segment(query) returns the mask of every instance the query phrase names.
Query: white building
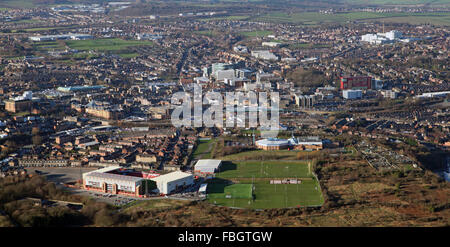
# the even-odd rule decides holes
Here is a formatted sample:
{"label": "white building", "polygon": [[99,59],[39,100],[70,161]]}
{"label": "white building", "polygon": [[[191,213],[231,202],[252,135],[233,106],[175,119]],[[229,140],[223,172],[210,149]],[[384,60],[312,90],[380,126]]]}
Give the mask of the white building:
{"label": "white building", "polygon": [[402,32],[395,30],[393,30],[385,33],[369,34],[363,35],[361,36],[361,40],[365,42],[369,42],[371,44],[379,44],[392,43],[396,41],[399,41],[403,36]]}
{"label": "white building", "polygon": [[278,60],[278,56],[277,56],[269,51],[267,50],[260,50],[258,51],[252,51],[251,54],[254,57],[259,59],[268,60]]}
{"label": "white building", "polygon": [[204,77],[195,77],[194,80],[197,84],[206,84],[210,82],[210,80],[208,78]]}
{"label": "white building", "polygon": [[385,34],[381,34],[383,35],[388,39],[393,40],[397,39],[401,39],[403,35],[402,32],[396,30],[392,30],[392,31],[384,33]]}
{"label": "white building", "polygon": [[238,46],[233,47],[233,49],[235,52],[242,53],[248,53],[248,48],[246,46],[240,45],[236,45]]}
{"label": "white building", "polygon": [[180,188],[192,185],[194,182],[193,175],[191,174],[179,171],[176,171],[171,173],[159,176],[151,179],[152,180],[156,182],[157,189],[159,193],[164,194],[170,194],[176,190]]}
{"label": "white building", "polygon": [[220,160],[208,159],[201,159],[200,161],[199,159],[194,167],[194,171],[195,173],[204,174],[213,174],[217,172],[222,164],[222,161]]}
{"label": "white building", "polygon": [[39,36],[35,36],[29,37],[30,40],[35,41],[45,41],[64,40],[81,40],[92,39],[93,37],[92,35],[84,34],[66,34],[62,35],[55,35]]}
{"label": "white building", "polygon": [[215,78],[219,81],[223,81],[225,79],[234,79],[235,77],[235,71],[234,69],[230,69],[228,70],[222,70],[216,71]]}
{"label": "white building", "polygon": [[32,97],[33,95],[31,91],[25,91],[22,96],[18,96],[12,99],[15,101],[31,100],[32,100]]}
{"label": "white building", "polygon": [[432,92],[424,93],[420,95],[415,96],[415,98],[421,98],[438,97],[446,97],[449,93],[450,95],[450,91],[442,91],[438,92]]}
{"label": "white building", "polygon": [[398,93],[394,91],[390,90],[385,90],[380,93],[386,98],[396,99],[398,97]]}
{"label": "white building", "polygon": [[277,47],[281,45],[281,43],[275,42],[262,42],[262,46],[275,47]]}
{"label": "white building", "polygon": [[355,99],[362,98],[362,90],[344,90],[342,91],[343,97],[343,98],[348,99]]}
{"label": "white building", "polygon": [[136,34],[136,39],[139,40],[156,40],[161,39],[164,37],[159,34],[147,33],[139,33],[141,34]]}

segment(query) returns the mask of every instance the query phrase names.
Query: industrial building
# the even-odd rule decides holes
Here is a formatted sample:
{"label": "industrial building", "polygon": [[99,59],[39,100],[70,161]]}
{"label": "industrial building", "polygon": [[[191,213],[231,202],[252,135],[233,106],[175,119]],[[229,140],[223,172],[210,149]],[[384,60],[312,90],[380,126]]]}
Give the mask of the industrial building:
{"label": "industrial building", "polygon": [[199,159],[194,167],[194,173],[204,175],[210,175],[216,173],[219,169],[222,164],[222,161],[220,160],[208,159],[201,159],[200,161]]}
{"label": "industrial building", "polygon": [[80,86],[62,87],[58,87],[57,89],[58,91],[70,93],[71,92],[84,92],[100,90],[105,89],[106,87],[99,85],[91,85],[93,86],[83,85],[85,86]]}
{"label": "industrial building", "polygon": [[81,40],[92,39],[93,37],[92,35],[84,34],[67,34],[63,35],[55,35],[39,36],[35,36],[29,37],[30,40],[35,41],[46,41],[65,40]]}
{"label": "industrial building", "polygon": [[160,194],[170,194],[179,190],[183,188],[185,188],[193,184],[194,183],[194,179],[192,174],[187,173],[179,171],[175,171],[168,174],[163,175],[150,179],[155,182],[156,182],[157,190]]}
{"label": "industrial building", "polygon": [[294,146],[294,149],[299,150],[319,150],[323,149],[323,141],[317,136],[308,136],[310,137],[293,138],[289,139],[290,143]]}
{"label": "industrial building", "polygon": [[446,97],[449,93],[450,95],[450,91],[442,91],[438,92],[432,92],[424,93],[420,95],[415,96],[415,98],[424,98],[441,97]]}

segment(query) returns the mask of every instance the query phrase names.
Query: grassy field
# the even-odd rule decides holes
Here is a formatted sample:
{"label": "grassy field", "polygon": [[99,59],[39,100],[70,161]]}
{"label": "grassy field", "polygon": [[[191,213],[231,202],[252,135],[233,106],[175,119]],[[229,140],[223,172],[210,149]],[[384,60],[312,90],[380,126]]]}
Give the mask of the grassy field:
{"label": "grassy field", "polygon": [[210,200],[211,199],[220,199],[220,198],[224,199],[228,196],[230,196],[230,198],[248,199],[252,199],[252,188],[251,184],[235,184],[229,185],[221,183],[212,183],[208,185],[208,191]]}
{"label": "grassy field", "polygon": [[129,47],[140,46],[152,46],[154,42],[148,41],[124,40],[116,38],[112,39],[104,39],[82,40],[74,40],[66,41],[66,43],[70,48],[79,50],[84,51],[88,50],[105,51],[114,51],[125,50]]}
{"label": "grassy field", "polygon": [[251,16],[242,16],[236,15],[238,16],[227,16],[219,17],[205,18],[198,19],[204,21],[209,21],[232,20],[244,20],[249,18]]}
{"label": "grassy field", "polygon": [[255,31],[251,31],[243,32],[238,33],[246,37],[261,37],[270,35],[274,32],[266,30],[265,30],[259,30]]}
{"label": "grassy field", "polygon": [[50,41],[48,42],[37,42],[33,43],[33,46],[35,50],[40,51],[60,50],[61,50],[65,48],[62,44],[55,41]]}
{"label": "grassy field", "polygon": [[252,151],[248,151],[235,154],[227,155],[220,158],[223,160],[234,160],[238,161],[251,160],[296,160],[297,155],[299,152],[303,152],[305,151],[287,150],[272,151],[260,150],[254,150]]}
{"label": "grassy field", "polygon": [[361,4],[382,5],[397,5],[395,6],[402,5],[407,5],[426,4],[436,5],[443,4],[449,4],[449,0],[399,0],[395,1],[389,0],[345,0],[346,3],[355,4]]}
{"label": "grassy field", "polygon": [[56,30],[60,28],[57,27],[43,27],[39,28],[34,28],[24,29],[24,31],[28,32],[32,32],[43,31]]}
{"label": "grassy field", "polygon": [[328,48],[332,46],[329,44],[319,44],[301,43],[292,43],[294,44],[290,44],[287,46],[291,49],[304,49],[321,48]]}
{"label": "grassy field", "polygon": [[200,140],[193,154],[193,158],[196,159],[210,159],[211,157],[211,152],[215,142],[214,138],[210,140]]}
{"label": "grassy field", "polygon": [[121,53],[117,55],[121,56],[119,57],[126,58],[134,58],[140,55],[137,53]]}
{"label": "grassy field", "polygon": [[216,177],[225,179],[229,179],[234,178],[234,179],[245,178],[293,178],[297,177],[306,178],[311,178],[312,177],[308,167],[308,162],[270,161],[247,161],[245,162],[225,162],[222,166],[221,170]]}
{"label": "grassy field", "polygon": [[[296,207],[313,206],[319,206],[323,204],[323,199],[319,184],[315,177],[309,172],[308,162],[294,161],[258,161],[236,162],[224,161],[222,169],[208,185],[208,201],[213,204],[232,207],[259,209]],[[270,184],[270,179],[275,179],[298,178],[302,182],[299,184]],[[248,194],[252,191],[252,183],[254,185],[253,198]],[[229,198],[225,197],[229,194]]]}
{"label": "grassy field", "polygon": [[324,14],[316,12],[305,12],[301,13],[295,13],[291,14],[281,13],[270,13],[261,17],[256,17],[252,20],[279,23],[289,23],[305,25],[314,25],[330,23],[344,23],[348,21],[365,21],[372,22],[376,21],[393,22],[417,24],[424,24],[428,23],[438,25],[450,25],[450,12],[422,13],[383,13],[361,12],[353,12],[333,14]]}
{"label": "grassy field", "polygon": [[1,1],[0,2],[1,6],[3,6],[13,8],[32,8],[36,6],[33,2],[33,0],[3,0]]}

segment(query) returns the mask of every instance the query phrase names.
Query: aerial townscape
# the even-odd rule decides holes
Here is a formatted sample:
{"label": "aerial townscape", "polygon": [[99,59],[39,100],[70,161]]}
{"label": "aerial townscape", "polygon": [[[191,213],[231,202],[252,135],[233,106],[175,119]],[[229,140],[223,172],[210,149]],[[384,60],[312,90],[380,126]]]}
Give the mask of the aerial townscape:
{"label": "aerial townscape", "polygon": [[240,1],[236,0],[64,0],[0,0],[0,227],[87,226],[129,227],[138,226],[217,227],[382,226],[450,226],[450,2],[445,0],[405,0],[391,1],[329,0],[325,1],[283,0]]}

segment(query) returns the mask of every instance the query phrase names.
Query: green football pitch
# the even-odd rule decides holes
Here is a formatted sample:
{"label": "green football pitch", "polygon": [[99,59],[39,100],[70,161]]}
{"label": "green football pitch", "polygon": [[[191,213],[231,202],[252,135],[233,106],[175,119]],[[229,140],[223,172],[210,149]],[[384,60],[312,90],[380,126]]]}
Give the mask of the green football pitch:
{"label": "green football pitch", "polygon": [[[220,173],[216,174],[216,178],[208,184],[208,202],[218,205],[232,207],[257,209],[278,208],[302,207],[309,206],[319,206],[323,204],[323,198],[319,183],[310,171],[310,166],[308,162],[297,161],[293,162],[283,161],[264,161],[228,162],[224,161]],[[297,184],[270,184],[271,180],[281,180],[286,178],[293,179],[299,179],[301,182]],[[228,184],[231,180],[234,184]]]}
{"label": "green football pitch", "polygon": [[208,194],[208,198],[209,202],[218,205],[232,207],[257,209],[280,208],[300,207],[311,206],[319,206],[323,204],[323,200],[320,188],[316,180],[306,180],[299,184],[255,184],[255,188],[254,192],[255,199],[247,198],[237,198],[233,197],[229,198],[224,198],[223,193],[216,197],[216,193]]}
{"label": "green football pitch", "polygon": [[208,185],[208,190],[209,198],[227,198],[252,199],[252,185],[250,184],[235,184],[229,185],[221,183],[212,183]]}
{"label": "green football pitch", "polygon": [[234,178],[297,178],[295,177],[301,178],[312,177],[312,176],[308,162],[304,162],[274,161],[248,161],[244,162],[224,162],[219,172],[216,177],[225,179]]}

